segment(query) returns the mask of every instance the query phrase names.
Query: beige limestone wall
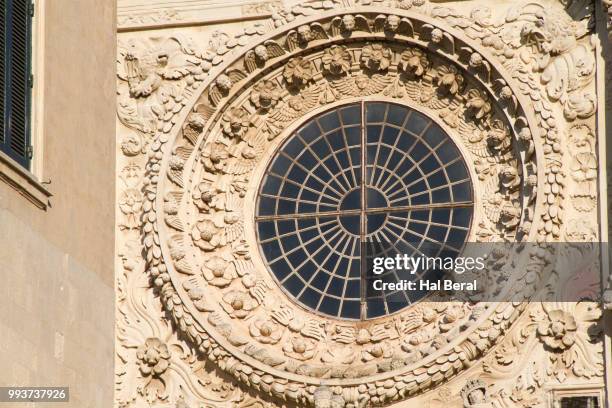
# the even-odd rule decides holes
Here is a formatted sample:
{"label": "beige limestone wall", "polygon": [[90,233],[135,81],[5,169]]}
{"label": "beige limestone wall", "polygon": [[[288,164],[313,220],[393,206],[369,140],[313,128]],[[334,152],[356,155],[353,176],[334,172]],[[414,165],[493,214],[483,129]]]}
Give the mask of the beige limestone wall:
{"label": "beige limestone wall", "polygon": [[52,0],[38,2],[35,23],[40,30],[37,67],[45,67],[35,76],[37,103],[35,131],[39,138],[35,143],[35,173],[53,195],[46,210],[40,209],[11,186],[0,180],[0,292],[3,303],[0,309],[0,385],[31,386],[69,386],[71,402],[60,406],[83,407],[107,407],[112,404],[113,386],[114,296],[113,278],[114,262],[114,228],[115,74],[114,70],[116,5],[114,0]]}

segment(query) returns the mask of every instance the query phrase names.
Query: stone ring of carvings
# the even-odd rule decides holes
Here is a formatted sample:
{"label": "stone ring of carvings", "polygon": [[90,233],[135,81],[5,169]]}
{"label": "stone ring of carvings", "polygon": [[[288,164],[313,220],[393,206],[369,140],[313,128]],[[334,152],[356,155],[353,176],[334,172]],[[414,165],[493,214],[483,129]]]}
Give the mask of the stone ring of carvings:
{"label": "stone ring of carvings", "polygon": [[[172,231],[159,222],[164,212],[164,198],[169,192],[182,190],[171,185],[167,178],[157,176],[168,171],[168,162],[183,142],[179,135],[172,148],[166,148],[160,171],[160,163],[151,161],[148,167],[148,174],[152,184],[150,200],[156,203],[145,214],[154,226],[145,236],[149,269],[156,268],[161,275],[169,275],[169,279],[161,279],[161,295],[167,309],[171,312],[179,327],[209,358],[244,382],[275,396],[312,403],[312,387],[323,383],[331,386],[362,387],[373,396],[378,395],[372,402],[383,402],[400,398],[419,392],[444,381],[470,365],[469,360],[476,358],[493,345],[495,338],[481,351],[468,339],[489,321],[503,332],[516,317],[521,307],[516,308],[511,305],[504,305],[489,310],[478,318],[474,324],[453,342],[413,364],[389,371],[356,378],[339,378],[325,379],[297,374],[274,368],[263,359],[246,353],[221,334],[210,322],[215,320],[221,312],[200,313],[185,289],[185,285],[176,278],[177,273],[173,264],[173,255],[168,245]],[[333,44],[350,43],[359,41],[403,43],[427,49],[427,42],[410,37],[398,36],[391,41],[381,33],[355,33],[349,39],[339,36],[323,41],[314,41],[313,45],[298,49],[266,62],[265,67],[254,71],[232,87],[228,95],[214,107],[214,113],[202,130],[203,135],[218,133],[223,113],[242,95],[243,101],[256,80],[296,55],[306,55]],[[501,70],[482,48],[471,43],[465,36],[444,25],[413,13],[397,10],[397,15],[408,18],[419,25],[430,24],[452,35],[456,42],[455,46],[461,42],[482,56],[490,64],[492,77],[503,80],[519,100],[519,107],[524,106],[511,78],[502,77]],[[247,52],[268,40],[279,40],[284,34],[301,26],[317,22],[324,24],[343,13],[331,12],[314,18],[302,19],[273,32],[223,65],[217,73],[222,75],[242,60]],[[522,109],[520,115],[531,130],[531,134],[537,134],[536,120],[530,109]],[[518,116],[518,111],[513,113],[495,103],[496,109],[506,115],[506,121],[514,125],[510,127],[512,135],[516,140],[514,116]],[[206,99],[219,76],[202,85],[196,95],[200,101]],[[200,153],[204,146],[202,136],[195,144],[200,147],[190,152],[185,169],[195,166],[193,151]],[[471,80],[478,80],[496,103],[491,84],[472,74]],[[382,14],[368,8],[353,10],[352,14],[376,16]],[[465,67],[455,56],[437,52],[441,57]],[[535,159],[543,154],[538,144],[534,143]],[[184,127],[189,126],[189,117],[185,113],[178,122],[187,121]],[[538,182],[542,184],[542,169],[537,168]],[[537,228],[532,228],[526,240],[531,240]],[[381,395],[379,388],[396,390]],[[538,201],[536,201],[534,220],[538,219]],[[279,136],[276,140],[281,141],[284,136]],[[198,101],[194,98],[192,106]]]}

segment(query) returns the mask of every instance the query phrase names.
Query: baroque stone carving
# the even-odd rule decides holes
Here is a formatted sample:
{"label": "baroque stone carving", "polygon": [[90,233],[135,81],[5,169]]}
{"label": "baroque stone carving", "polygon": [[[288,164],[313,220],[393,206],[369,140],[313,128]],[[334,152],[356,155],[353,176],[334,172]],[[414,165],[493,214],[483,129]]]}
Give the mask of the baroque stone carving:
{"label": "baroque stone carving", "polygon": [[[274,149],[301,120],[325,108],[366,96],[415,106],[450,130],[475,165],[476,187],[484,201],[475,226],[475,241],[558,240],[565,225],[564,197],[582,197],[590,190],[581,157],[570,167],[564,158],[582,151],[566,151],[565,142],[580,144],[578,129],[589,136],[590,99],[575,96],[589,94],[589,52],[583,36],[558,27],[553,19],[526,8],[498,23],[481,9],[466,17],[447,9],[414,0],[393,3],[398,9],[386,15],[375,8],[352,13],[339,10],[317,19],[310,11],[332,9],[338,4],[306,3],[290,12],[278,11],[273,21],[282,28],[265,36],[259,44],[221,59],[194,52],[190,54],[170,43],[176,57],[192,56],[198,67],[223,64],[216,76],[195,78],[190,68],[173,75],[167,67],[172,58],[158,52],[152,69],[142,70],[127,53],[133,87],[125,74],[129,104],[150,97],[168,85],[199,100],[188,112],[176,107],[158,117],[147,99],[138,115],[121,121],[144,135],[148,155],[142,190],[142,260],[129,260],[120,280],[124,284],[144,276],[130,273],[138,263],[156,287],[146,297],[150,305],[160,302],[173,325],[141,334],[125,335],[130,324],[120,325],[123,341],[122,359],[165,381],[155,386],[144,382],[141,388],[151,401],[182,401],[189,396],[178,391],[193,378],[173,374],[181,364],[194,374],[200,370],[193,360],[207,360],[222,384],[238,384],[259,394],[254,398],[233,385],[196,397],[209,401],[229,401],[236,406],[254,406],[275,397],[295,405],[356,407],[385,404],[421,394],[453,378],[467,367],[481,362],[490,375],[519,362],[494,348],[539,344],[549,358],[543,374],[562,382],[567,378],[600,378],[597,337],[588,331],[597,319],[596,308],[556,306],[534,311],[521,303],[493,307],[463,303],[425,303],[364,326],[324,319],[301,310],[283,296],[261,263],[248,214],[258,182],[256,175]],[[463,392],[439,394],[439,402],[461,397],[465,406],[494,406],[497,402],[529,407],[540,381],[524,380],[512,390],[489,392],[482,382],[470,382]],[[581,59],[587,65],[570,87],[558,64]],[[531,273],[540,274],[554,254],[531,254]],[[125,320],[141,306],[119,302]],[[455,29],[440,29],[432,17],[447,20]],[[565,235],[596,238],[573,228]],[[403,14],[402,10],[423,7],[424,14]],[[554,121],[559,112],[575,129]],[[513,57],[522,53],[522,66],[514,67]],[[162,345],[171,343],[184,352],[178,353]],[[494,48],[502,64],[488,56]],[[155,119],[149,128],[142,125],[147,117]],[[519,41],[499,44],[497,37]],[[174,338],[174,326],[185,343]],[[139,283],[131,282],[130,291],[138,290]]]}

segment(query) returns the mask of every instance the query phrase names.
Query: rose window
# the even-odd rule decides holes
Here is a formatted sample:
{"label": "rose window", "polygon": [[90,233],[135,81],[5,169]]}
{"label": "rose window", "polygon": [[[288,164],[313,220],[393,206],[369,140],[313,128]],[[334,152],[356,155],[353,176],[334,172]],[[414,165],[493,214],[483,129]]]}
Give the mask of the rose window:
{"label": "rose window", "polygon": [[374,256],[393,257],[397,254],[413,256],[454,257],[460,253],[468,236],[473,214],[473,191],[470,177],[462,155],[450,137],[436,123],[417,111],[401,105],[378,102],[365,102],[341,106],[312,118],[287,139],[270,162],[261,184],[255,214],[261,252],[276,280],[288,295],[304,307],[327,316],[359,320],[372,319],[399,311],[425,296],[426,292],[372,290],[372,281],[377,279],[387,282],[433,277],[444,272],[432,269],[413,276],[406,270],[390,270],[378,275],[372,274],[371,261]]}

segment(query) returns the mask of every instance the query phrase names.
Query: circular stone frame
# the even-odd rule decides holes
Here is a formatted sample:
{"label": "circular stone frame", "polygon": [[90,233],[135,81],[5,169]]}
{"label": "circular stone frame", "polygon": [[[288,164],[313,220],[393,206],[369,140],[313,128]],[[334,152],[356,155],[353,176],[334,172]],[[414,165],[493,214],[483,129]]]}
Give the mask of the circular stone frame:
{"label": "circular stone frame", "polygon": [[[278,129],[271,129],[253,93],[264,88],[256,83],[275,70],[279,82],[286,86],[277,99],[285,106],[292,97],[300,97],[292,89],[312,90],[316,84],[318,103],[331,103],[326,84],[330,86],[329,75],[339,70],[322,55],[337,46],[361,48],[353,54],[353,63],[346,75],[352,78],[360,70],[375,70],[390,81],[378,93],[380,97],[402,98],[424,85],[444,88],[451,93],[451,103],[443,107],[444,115],[437,113],[445,122],[462,126],[498,117],[484,129],[495,147],[517,165],[514,175],[521,191],[526,176],[537,176],[539,186],[543,184],[543,169],[537,166],[543,156],[542,147],[524,134],[535,134],[538,128],[534,110],[525,108],[513,82],[481,47],[446,25],[416,13],[398,10],[394,13],[412,22],[413,32],[394,36],[372,30],[337,33],[331,27],[333,21],[347,13],[367,20],[382,15],[374,8],[339,10],[296,21],[269,34],[225,63],[217,74],[203,84],[192,101],[195,109],[181,118],[187,122],[171,143],[163,133],[157,134],[147,168],[148,192],[145,208],[144,240],[148,268],[160,289],[163,302],[180,329],[208,358],[246,384],[273,396],[306,404],[314,403],[314,392],[320,384],[341,387],[346,406],[357,406],[362,394],[373,404],[388,403],[429,389],[458,374],[493,346],[523,310],[522,304],[505,305],[494,308],[480,307],[464,311],[463,316],[473,323],[450,341],[443,339],[444,324],[459,322],[462,305],[438,305],[406,311],[426,324],[433,318],[441,335],[434,338],[430,352],[410,363],[410,358],[387,356],[379,352],[387,338],[399,343],[388,335],[389,324],[383,321],[366,328],[352,327],[347,331],[340,325],[310,316],[308,321],[296,321],[292,305],[280,305],[271,316],[289,338],[282,358],[275,353],[270,341],[260,337],[271,330],[254,318],[249,338],[232,325],[263,305],[268,287],[265,280],[251,279],[249,272],[235,268],[236,275],[229,282],[241,282],[246,290],[237,293],[225,290],[223,300],[231,307],[220,310],[207,302],[211,282],[199,285],[196,278],[197,256],[188,240],[203,240],[201,251],[210,252],[222,245],[210,231],[214,222],[193,223],[196,206],[190,195],[198,166],[217,167],[225,154],[205,148],[218,138],[244,130],[245,134],[232,136],[244,141],[254,134],[248,131],[266,126],[269,140],[279,136]],[[508,202],[518,204],[518,210],[508,209],[497,227],[518,231],[519,239],[532,240],[536,233],[530,222],[539,218],[542,196],[530,201],[520,193]],[[308,364],[296,356],[310,351],[325,335],[337,344],[359,345],[363,356],[358,364],[346,364],[340,371],[328,368],[343,350],[311,354],[321,358],[322,365]],[[285,44],[283,53],[247,74],[236,74],[249,50],[268,41]],[[454,51],[439,49],[425,33],[424,25],[436,26],[454,39]],[[493,88],[500,83],[512,91],[519,103],[516,107],[495,100]],[[288,39],[304,26],[326,34],[322,37],[309,37],[295,48]],[[459,92],[442,80],[449,71],[470,83]],[[231,108],[252,103],[246,113],[250,115],[243,130]],[[469,65],[470,56],[475,52],[485,60],[489,69],[483,72]],[[233,248],[242,260],[251,261],[246,241],[239,240]],[[309,57],[315,72],[306,78],[303,57]],[[429,66],[419,75],[423,54],[426,62],[440,67],[432,73]],[[421,55],[416,59],[397,54],[398,49]],[[241,150],[242,158],[257,157],[257,151]],[[178,214],[167,205],[171,200],[180,204]],[[248,182],[231,188],[244,189],[244,199],[248,193]],[[200,228],[195,235],[189,233],[191,227]],[[403,86],[407,93],[400,95],[398,85]],[[403,80],[403,74],[417,76]],[[457,116],[458,110],[467,120]]]}

